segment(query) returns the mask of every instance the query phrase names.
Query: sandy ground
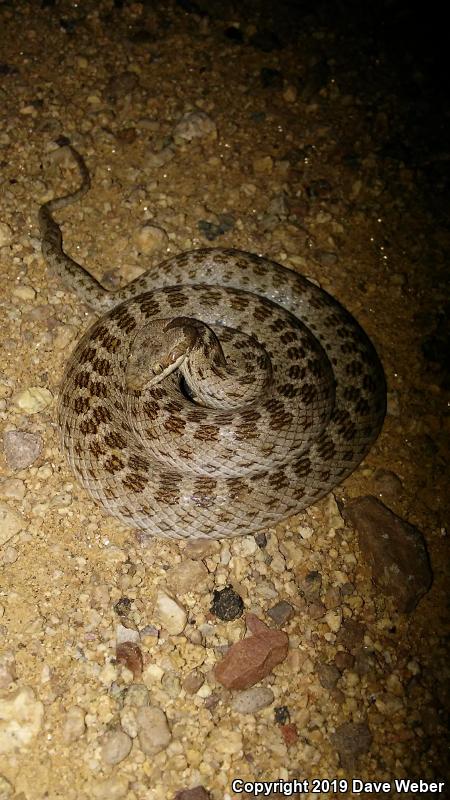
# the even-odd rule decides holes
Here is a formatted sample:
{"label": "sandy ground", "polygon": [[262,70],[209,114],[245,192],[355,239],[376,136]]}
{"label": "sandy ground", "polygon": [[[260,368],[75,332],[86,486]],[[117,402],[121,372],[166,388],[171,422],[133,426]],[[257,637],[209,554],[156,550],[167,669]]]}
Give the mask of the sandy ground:
{"label": "sandy ground", "polygon": [[[64,798],[172,799],[179,790],[202,785],[214,800],[243,796],[231,790],[231,780],[360,779],[392,782],[396,778],[445,779],[446,627],[445,455],[448,438],[441,337],[444,309],[444,269],[449,230],[441,222],[446,159],[437,142],[424,146],[420,126],[410,126],[412,108],[426,115],[427,73],[404,58],[392,61],[392,40],[351,26],[343,38],[345,10],[336,29],[321,7],[294,19],[287,4],[274,19],[263,5],[210,4],[205,14],[195,4],[82,2],[0,3],[1,304],[0,414],[4,430],[30,434],[31,464],[21,468],[6,447],[1,455],[0,679],[9,717],[0,721],[0,797],[28,800]],[[76,185],[78,178],[67,152],[54,144],[64,134],[86,155],[93,187],[84,200],[60,213],[66,250],[109,286],[123,284],[166,255],[213,243],[264,254],[311,277],[347,305],[373,339],[386,371],[389,405],[383,433],[360,469],[334,493],[338,501],[371,493],[422,531],[430,554],[435,583],[412,614],[402,614],[373,584],[353,530],[344,525],[333,497],[267,534],[266,547],[249,537],[215,545],[195,555],[205,565],[204,580],[174,591],[189,620],[182,634],[170,635],[158,622],[154,604],[158,589],[170,586],[174,568],[194,556],[182,543],[154,541],[142,548],[129,530],[103,515],[74,481],[58,448],[54,402],[68,353],[94,316],[47,271],[40,250],[36,216],[39,203]],[[265,612],[283,599],[293,605],[293,617],[281,626],[290,636],[290,654],[260,685],[273,691],[273,703],[246,715],[233,708],[234,694],[217,683],[211,670],[226,648],[245,634],[244,618],[223,622],[210,612],[213,590],[232,585],[248,609],[273,625]],[[130,687],[137,684],[143,701],[162,710],[168,722],[169,741],[155,754],[137,734]],[[340,760],[332,734],[347,721],[367,724],[373,738],[370,746],[352,766]],[[139,678],[115,657],[119,622],[135,631],[145,667]],[[322,580],[313,610],[301,592],[306,576],[316,570]],[[348,618],[360,623],[361,639],[342,643],[338,632]],[[310,785],[301,797],[335,797],[337,788]],[[323,664],[341,665],[336,680],[324,678]],[[193,137],[186,133],[186,115],[194,112]],[[401,797],[438,797],[414,790]],[[200,687],[186,679],[195,669]],[[148,225],[162,229],[156,239]],[[338,651],[351,657],[335,662]]]}

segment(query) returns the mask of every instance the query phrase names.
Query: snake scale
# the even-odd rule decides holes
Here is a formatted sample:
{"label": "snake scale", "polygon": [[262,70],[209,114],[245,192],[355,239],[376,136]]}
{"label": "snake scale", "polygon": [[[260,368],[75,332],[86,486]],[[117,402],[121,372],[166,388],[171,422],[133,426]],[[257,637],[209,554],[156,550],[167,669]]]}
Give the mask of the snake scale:
{"label": "snake scale", "polygon": [[296,272],[259,256],[232,249],[200,249],[170,257],[116,292],[109,292],[63,251],[61,230],[53,217],[54,212],[79,199],[90,187],[89,172],[81,155],[66,141],[83,179],[78,190],[47,202],[38,209],[43,254],[50,268],[100,316],[80,340],[69,359],[60,389],[57,412],[63,450],[78,480],[108,513],[149,536],[177,538],[219,538],[254,533],[304,509],[328,493],[357,467],[378,435],[385,415],[386,390],[383,370],[373,346],[357,322],[334,298]]}

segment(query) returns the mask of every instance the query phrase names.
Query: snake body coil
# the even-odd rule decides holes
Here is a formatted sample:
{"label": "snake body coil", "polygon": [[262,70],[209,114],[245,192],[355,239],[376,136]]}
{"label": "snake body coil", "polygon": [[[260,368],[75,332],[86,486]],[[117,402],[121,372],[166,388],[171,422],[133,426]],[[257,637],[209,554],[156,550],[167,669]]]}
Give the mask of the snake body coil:
{"label": "snake body coil", "polygon": [[52,213],[80,198],[89,187],[89,174],[81,156],[70,146],[84,180],[77,191],[44,204],[39,211],[43,253],[49,265],[80,297],[102,315],[81,339],[70,358],[61,386],[57,413],[62,443],[70,466],[96,502],[120,520],[151,535],[183,539],[201,537],[219,538],[251,533],[298,512],[324,496],[355,469],[377,437],[384,417],[386,392],[383,371],[374,348],[356,321],[334,298],[298,274],[264,258],[231,249],[204,249],[180,254],[161,263],[115,293],[109,292],[63,251],[61,233]]}

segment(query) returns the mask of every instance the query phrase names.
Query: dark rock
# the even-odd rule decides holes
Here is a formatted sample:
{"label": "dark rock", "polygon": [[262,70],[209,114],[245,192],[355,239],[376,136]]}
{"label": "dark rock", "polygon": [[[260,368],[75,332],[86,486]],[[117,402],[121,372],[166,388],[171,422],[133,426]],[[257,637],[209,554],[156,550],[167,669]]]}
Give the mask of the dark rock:
{"label": "dark rock", "polygon": [[205,790],[203,786],[199,786],[189,789],[182,789],[176,792],[174,796],[173,800],[211,800],[211,794]]}
{"label": "dark rock", "polygon": [[308,601],[313,601],[318,599],[320,595],[322,584],[322,579],[321,574],[317,571],[311,571],[303,578],[299,580],[299,590]]}
{"label": "dark rock", "polygon": [[362,648],[355,653],[355,657],[353,669],[359,676],[366,676],[375,671],[376,665],[376,661],[374,653],[366,648]]}
{"label": "dark rock", "polygon": [[335,687],[341,675],[338,668],[335,665],[326,663],[318,663],[316,669],[319,680],[322,686],[327,689],[331,689]]}
{"label": "dark rock", "polygon": [[351,654],[345,651],[338,651],[334,658],[334,662],[338,670],[342,672],[347,669],[352,669],[355,662],[355,657]]}
{"label": "dark rock", "polygon": [[130,641],[126,641],[119,644],[116,649],[116,657],[117,661],[127,667],[132,672],[135,679],[140,677],[142,675],[143,667],[143,658],[141,650],[138,644]]}
{"label": "dark rock", "polygon": [[280,706],[274,708],[275,716],[275,721],[277,724],[284,725],[290,721],[290,714],[289,710],[287,706]]}
{"label": "dark rock", "polygon": [[365,626],[356,620],[352,619],[345,619],[340,628],[337,635],[337,643],[349,650],[360,645],[363,641],[365,630]]}
{"label": "dark rock", "polygon": [[211,610],[219,619],[226,621],[231,621],[241,616],[244,608],[244,604],[242,599],[234,590],[231,586],[227,586],[222,590],[218,591],[214,591],[214,595]]}
{"label": "dark rock", "polygon": [[342,767],[350,769],[354,767],[358,758],[369,751],[372,741],[372,735],[370,730],[366,723],[358,723],[346,722],[339,726],[331,736],[331,741],[338,752]]}
{"label": "dark rock", "polygon": [[311,619],[320,619],[324,616],[326,612],[326,608],[324,604],[320,601],[316,601],[309,604],[307,610],[308,614]]}
{"label": "dark rock", "polygon": [[118,616],[127,616],[130,610],[132,602],[128,597],[121,597],[114,606],[114,610]]}
{"label": "dark rock", "polygon": [[281,601],[267,611],[268,616],[279,626],[283,625],[293,617],[295,613],[295,611],[292,605],[286,601]]}
{"label": "dark rock", "polygon": [[371,495],[357,499],[345,507],[344,514],[346,521],[353,525],[358,532],[361,551],[370,566],[374,583],[393,599],[398,610],[407,613],[412,612],[423,595],[427,593],[432,583],[432,574],[424,539],[419,530],[396,515],[382,503]]}
{"label": "dark rock", "polygon": [[265,533],[263,532],[257,532],[254,537],[256,542],[256,543],[260,549],[264,549],[267,545],[267,537]]}

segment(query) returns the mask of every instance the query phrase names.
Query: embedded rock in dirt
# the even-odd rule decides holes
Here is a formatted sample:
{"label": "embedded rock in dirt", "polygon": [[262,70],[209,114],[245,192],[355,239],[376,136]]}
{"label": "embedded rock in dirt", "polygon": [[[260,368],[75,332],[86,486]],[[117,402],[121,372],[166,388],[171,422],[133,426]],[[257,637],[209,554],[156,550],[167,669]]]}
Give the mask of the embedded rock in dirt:
{"label": "embedded rock in dirt", "polygon": [[253,635],[238,642],[231,646],[221,661],[216,665],[214,672],[217,680],[229,689],[247,689],[261,680],[272,671],[274,667],[286,658],[289,644],[289,636],[283,631],[270,629],[254,615],[247,614],[247,627],[253,631]]}

